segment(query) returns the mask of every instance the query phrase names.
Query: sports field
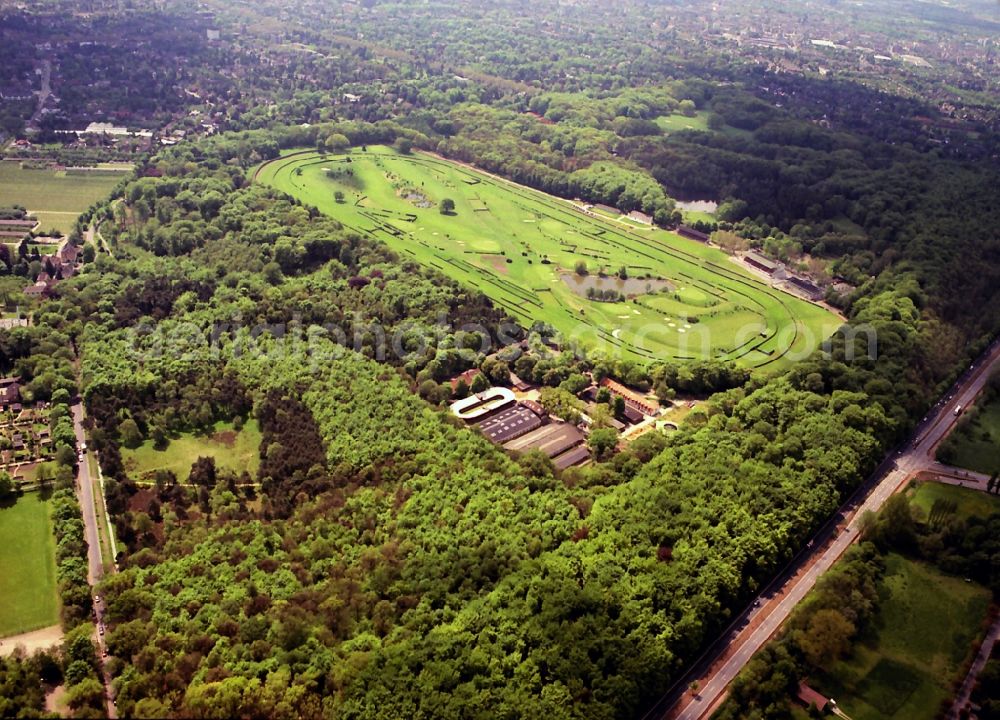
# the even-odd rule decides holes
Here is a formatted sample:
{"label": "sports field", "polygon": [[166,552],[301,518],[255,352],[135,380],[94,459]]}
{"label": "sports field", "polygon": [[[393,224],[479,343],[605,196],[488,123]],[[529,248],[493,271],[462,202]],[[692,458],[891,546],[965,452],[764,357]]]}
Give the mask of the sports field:
{"label": "sports field", "polygon": [[32,169],[23,169],[15,162],[0,162],[0,207],[19,205],[23,206],[39,219],[43,231],[54,228],[66,235],[70,232],[78,215],[95,202],[106,197],[124,176],[121,172],[104,171],[94,173]]}
{"label": "sports field", "polygon": [[892,554],[886,557],[887,567],[880,606],[872,627],[853,648],[850,659],[835,664],[831,671],[813,680],[824,695],[836,699],[841,710],[854,720],[931,720],[936,717],[942,701],[951,695],[951,682],[962,673],[962,666],[990,603],[990,593],[986,588],[943,573],[933,566]]}
{"label": "sports field", "polygon": [[[582,211],[576,205],[427,154],[401,155],[386,147],[372,147],[345,155],[322,156],[312,151],[293,152],[258,168],[254,179],[281,189],[341,221],[345,226],[387,243],[401,255],[434,267],[465,285],[478,288],[521,323],[548,322],[570,340],[601,351],[635,360],[725,359],[753,367],[781,368],[809,353],[841,324],[837,317],[822,308],[772,288],[733,263],[723,252],[665,231]],[[627,298],[606,302],[592,298],[589,289]],[[447,198],[455,203],[454,213],[442,214],[440,203]],[[576,271],[580,263],[586,263],[586,276]],[[623,267],[627,278],[617,277]]]}
{"label": "sports field", "polygon": [[0,638],[56,624],[59,620],[59,606],[56,589],[55,545],[48,503],[42,500],[38,493],[27,493],[10,505],[0,506],[0,608]]}

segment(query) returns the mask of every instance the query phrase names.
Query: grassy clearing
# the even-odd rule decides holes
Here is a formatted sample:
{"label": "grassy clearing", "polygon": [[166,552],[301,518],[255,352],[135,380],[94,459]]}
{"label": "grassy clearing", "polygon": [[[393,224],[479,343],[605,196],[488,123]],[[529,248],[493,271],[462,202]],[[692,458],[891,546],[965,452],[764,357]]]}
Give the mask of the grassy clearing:
{"label": "grassy clearing", "polygon": [[887,556],[887,567],[879,612],[872,626],[855,646],[852,657],[833,666],[829,672],[815,679],[815,685],[828,696],[835,698],[842,709],[854,720],[930,720],[936,716],[941,702],[950,696],[950,683],[959,673],[965,659],[973,650],[972,645],[990,602],[990,593],[986,588],[945,574],[932,566],[893,554]]}
{"label": "grassy clearing", "polygon": [[1000,498],[976,490],[937,483],[923,483],[911,493],[911,503],[919,508],[927,518],[935,501],[940,500],[954,501],[957,505],[956,515],[962,517],[986,517],[1000,510]]}
{"label": "grassy clearing", "polygon": [[151,441],[147,441],[137,448],[122,450],[123,458],[127,470],[137,479],[146,479],[156,471],[162,469],[173,471],[180,482],[186,482],[192,465],[198,457],[214,457],[217,468],[241,473],[245,470],[254,476],[258,468],[261,434],[256,420],[248,420],[239,432],[234,431],[231,423],[217,423],[211,434],[205,435],[186,434],[171,440],[166,449],[156,451]]}
{"label": "grassy clearing", "polygon": [[681,114],[674,114],[667,116],[658,117],[655,121],[660,128],[667,134],[684,130],[709,131],[708,122],[710,113],[703,111],[698,111],[694,117],[688,117]]}
{"label": "grassy clearing", "polygon": [[[431,266],[462,283],[479,289],[524,325],[539,320],[553,324],[563,335],[591,348],[637,360],[726,359],[753,367],[781,368],[808,354],[839,325],[839,320],[826,310],[774,289],[743,270],[718,250],[655,228],[632,228],[614,221],[586,215],[569,203],[429,155],[402,156],[382,146],[345,155],[324,157],[310,150],[291,154],[258,168],[256,179],[279,188],[324,211],[356,231],[386,242],[402,256]],[[573,271],[581,260],[592,275],[627,268],[628,282],[611,277],[606,281],[629,297],[627,301],[599,302],[587,298],[583,279]],[[455,214],[442,216],[438,204],[447,197],[455,202]],[[335,192],[343,192],[344,202],[335,202]]]}
{"label": "grassy clearing", "polygon": [[1000,472],[1000,396],[977,407],[975,418],[965,430],[955,433],[949,443],[955,450],[953,465],[988,474]]}
{"label": "grassy clearing", "polygon": [[49,506],[38,493],[29,493],[17,499],[13,505],[0,507],[0,611],[0,638],[56,624],[59,620],[59,606],[56,590],[55,546]]}
{"label": "grassy clearing", "polygon": [[91,175],[69,175],[64,171],[23,169],[15,162],[0,162],[0,206],[22,205],[35,214],[41,223],[41,230],[55,228],[65,234],[70,232],[78,215],[94,203],[106,197],[123,176],[117,173],[95,173]]}

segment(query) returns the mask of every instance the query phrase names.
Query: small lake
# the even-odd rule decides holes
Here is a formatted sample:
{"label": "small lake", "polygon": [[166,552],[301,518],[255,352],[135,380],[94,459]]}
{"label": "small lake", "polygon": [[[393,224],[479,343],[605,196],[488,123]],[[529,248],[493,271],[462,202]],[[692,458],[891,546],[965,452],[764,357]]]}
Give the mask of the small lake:
{"label": "small lake", "polygon": [[612,274],[603,278],[594,274],[582,276],[575,273],[562,273],[561,277],[564,283],[578,295],[586,297],[588,289],[593,288],[597,290],[615,290],[627,296],[646,294],[673,287],[669,281],[652,278],[648,279],[633,277],[623,280]]}

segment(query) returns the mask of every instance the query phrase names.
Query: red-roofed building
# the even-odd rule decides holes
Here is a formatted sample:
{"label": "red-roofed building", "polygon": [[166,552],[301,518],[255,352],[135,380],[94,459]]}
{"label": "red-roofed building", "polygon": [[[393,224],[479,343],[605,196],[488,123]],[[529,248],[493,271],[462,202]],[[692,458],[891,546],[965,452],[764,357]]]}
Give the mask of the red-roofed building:
{"label": "red-roofed building", "polygon": [[804,682],[800,682],[797,697],[808,709],[811,705],[821,712],[824,712],[830,704],[830,700],[817,691],[813,689]]}
{"label": "red-roofed building", "polygon": [[608,389],[612,394],[623,398],[627,406],[629,406],[645,415],[651,416],[657,414],[657,409],[649,400],[621,384],[609,378],[604,378],[599,385]]}

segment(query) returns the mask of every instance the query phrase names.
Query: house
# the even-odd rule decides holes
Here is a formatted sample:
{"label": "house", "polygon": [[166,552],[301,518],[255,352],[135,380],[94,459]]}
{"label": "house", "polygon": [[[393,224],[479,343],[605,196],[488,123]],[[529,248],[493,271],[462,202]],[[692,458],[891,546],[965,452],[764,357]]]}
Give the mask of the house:
{"label": "house", "polygon": [[15,433],[11,438],[12,446],[15,451],[24,449],[24,444],[23,437],[19,433]]}
{"label": "house", "polygon": [[683,237],[703,243],[708,243],[710,238],[708,234],[688,226],[684,225],[680,225],[677,230],[677,233]]}
{"label": "house", "polygon": [[19,385],[20,377],[9,377],[0,379],[0,403],[5,407],[9,405],[20,401]]}
{"label": "house", "polygon": [[653,225],[653,218],[650,216],[638,210],[633,210],[635,211],[630,212],[628,216],[631,219],[637,222],[647,225]]}
{"label": "house", "polygon": [[519,392],[527,392],[532,388],[531,384],[523,380],[518,376],[512,372],[510,374],[510,382],[513,388]]}
{"label": "house", "polygon": [[825,712],[830,704],[830,700],[817,691],[813,689],[804,682],[800,681],[797,695],[797,699],[807,707],[814,706],[820,713]]}
{"label": "house", "polygon": [[43,282],[37,282],[33,285],[29,286],[24,289],[24,294],[30,297],[41,297],[48,294],[49,288],[48,284]]}

